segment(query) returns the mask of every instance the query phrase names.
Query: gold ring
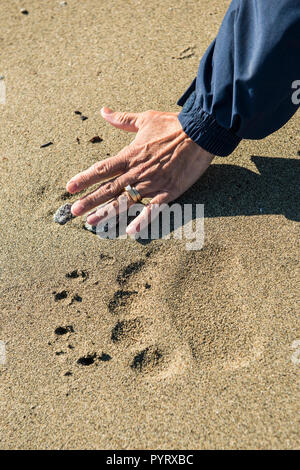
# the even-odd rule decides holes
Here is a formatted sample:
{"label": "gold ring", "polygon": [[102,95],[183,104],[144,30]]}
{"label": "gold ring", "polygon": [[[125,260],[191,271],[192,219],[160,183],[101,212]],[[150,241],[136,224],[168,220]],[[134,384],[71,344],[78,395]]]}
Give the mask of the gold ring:
{"label": "gold ring", "polygon": [[137,203],[141,201],[142,199],[142,197],[139,192],[136,188],[131,186],[132,185],[127,185],[124,189],[124,191],[128,193],[128,194],[135,203]]}

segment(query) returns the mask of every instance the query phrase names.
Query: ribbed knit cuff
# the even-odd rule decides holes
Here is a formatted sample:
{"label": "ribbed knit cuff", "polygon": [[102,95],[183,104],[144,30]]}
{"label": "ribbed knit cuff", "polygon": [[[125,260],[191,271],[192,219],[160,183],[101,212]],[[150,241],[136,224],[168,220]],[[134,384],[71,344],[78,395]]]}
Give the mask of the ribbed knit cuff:
{"label": "ribbed knit cuff", "polygon": [[209,153],[219,156],[226,156],[232,153],[238,145],[242,139],[231,130],[223,127],[219,125],[214,117],[203,110],[195,107],[195,91],[193,90],[195,86],[195,80],[176,104],[183,105],[182,110],[178,117],[182,127],[186,134],[196,143]]}

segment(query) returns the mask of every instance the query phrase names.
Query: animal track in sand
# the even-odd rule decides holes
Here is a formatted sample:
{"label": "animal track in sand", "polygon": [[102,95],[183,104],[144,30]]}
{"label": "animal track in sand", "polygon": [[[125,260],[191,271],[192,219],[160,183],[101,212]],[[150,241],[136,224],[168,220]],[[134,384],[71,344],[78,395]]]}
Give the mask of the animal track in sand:
{"label": "animal track in sand", "polygon": [[[88,278],[88,272],[82,270],[76,269],[74,270],[69,272],[65,274],[65,277],[70,280],[74,280],[76,279],[82,281],[80,282],[85,282]],[[61,301],[68,298],[69,294],[70,293],[66,290],[64,288],[61,292],[53,291],[52,293],[54,296],[54,301],[57,302]],[[69,303],[70,306],[76,302],[82,302],[83,298],[77,293],[74,294],[73,293]]]}
{"label": "animal track in sand", "polygon": [[[70,362],[69,352],[72,360],[72,356],[76,360],[76,364],[83,366],[89,366],[95,363],[96,366],[98,366],[100,362],[108,362],[113,359],[110,354],[103,352],[99,355],[95,352],[80,356],[77,360],[74,357],[74,353],[70,352],[76,348],[70,344],[63,344],[59,340],[60,335],[62,337],[68,333],[74,333],[74,329],[72,325],[65,326],[61,326],[57,327],[54,331],[56,338],[54,342],[49,341],[48,344],[49,346],[54,345],[58,340],[58,344],[60,343],[59,349],[54,352],[55,356],[67,359]],[[63,375],[72,375],[72,372],[68,372]],[[69,335],[66,340],[69,341]]]}
{"label": "animal track in sand", "polygon": [[255,284],[255,270],[251,273],[249,269],[245,269],[239,258],[239,253],[232,252],[231,248],[208,244],[200,251],[179,253],[170,273],[166,277],[162,266],[161,271],[157,270],[157,275],[161,277],[168,295],[166,300],[172,324],[189,345],[190,351],[195,363],[202,368],[232,370],[247,366],[251,363],[260,359],[263,354],[263,337],[268,329],[257,306],[259,299],[253,297],[252,290],[247,287]]}
{"label": "animal track in sand", "polygon": [[[151,278],[152,263],[131,264],[122,270],[117,279],[119,284],[137,290],[129,291],[118,291],[110,304],[110,311],[117,314],[132,316],[135,312],[137,317],[127,320],[119,319],[112,331],[112,340],[119,348],[129,344],[134,348],[137,342],[143,346],[155,342],[158,346],[145,347],[130,359],[131,370],[148,373],[155,370],[155,377],[175,377],[191,366],[209,369],[234,370],[249,366],[263,357],[264,339],[268,329],[258,307],[260,299],[252,296],[252,290],[247,287],[255,283],[255,270],[249,270],[240,259],[240,252],[235,252],[229,247],[222,247],[217,244],[207,244],[199,251],[173,251],[171,246],[169,260],[165,257],[155,257],[155,278],[160,280],[159,285],[152,278],[152,289],[141,289],[147,279]],[[164,335],[169,338],[169,344],[162,348]],[[151,317],[151,327],[147,322]],[[133,273],[135,283],[131,282]],[[159,364],[164,364],[160,369]]]}
{"label": "animal track in sand", "polygon": [[114,294],[112,299],[109,301],[108,306],[108,310],[112,313],[118,313],[123,307],[127,306],[129,299],[133,296],[139,293],[137,292],[139,291],[133,291],[117,290]]}
{"label": "animal track in sand", "polygon": [[136,354],[133,359],[130,365],[133,370],[139,373],[146,372],[150,372],[159,366],[163,362],[164,358],[163,353],[158,347],[154,346],[149,346]]}
{"label": "animal track in sand", "polygon": [[[131,263],[122,269],[117,277],[118,284],[122,287],[129,287],[134,290],[121,289],[115,292],[113,297],[108,306],[109,311],[120,316],[111,331],[111,340],[120,352],[123,348],[122,357],[125,353],[126,368],[145,378],[158,377],[170,379],[175,378],[179,374],[185,372],[192,362],[190,350],[182,341],[166,316],[159,301],[161,297],[157,298],[157,290],[153,288],[153,263],[148,262],[149,257],[153,254],[153,250],[148,250],[145,258]],[[168,338],[168,344],[165,344],[165,334]],[[157,262],[154,258],[154,266]],[[121,318],[125,314],[127,318]],[[146,282],[150,279],[152,283]],[[132,315],[136,312],[136,316]]]}
{"label": "animal track in sand", "polygon": [[130,342],[134,344],[141,336],[141,335],[147,331],[147,327],[150,328],[151,322],[143,319],[142,317],[136,317],[136,318],[125,320],[119,320],[115,325],[112,330],[111,335],[111,340],[115,343],[119,343],[125,341]]}
{"label": "animal track in sand", "polygon": [[[138,290],[127,290],[119,289],[114,293],[113,298],[109,301],[108,306],[108,310],[112,313],[118,313],[122,311],[126,307],[130,306],[132,296],[138,295]],[[145,260],[140,260],[131,263],[121,270],[121,271],[117,276],[117,281],[120,287],[124,287],[128,283],[132,276],[140,272],[142,268],[145,264]],[[147,282],[145,285],[147,289],[151,287]]]}
{"label": "animal track in sand", "polygon": [[[66,299],[68,296],[68,292],[65,290],[64,290],[60,292],[53,291],[54,298],[55,302],[57,302]],[[73,295],[69,303],[69,305],[71,305],[75,302],[82,302],[82,297],[77,293]]]}
{"label": "animal track in sand", "polygon": [[52,352],[57,356],[63,356],[67,354],[70,350],[75,348],[71,344],[67,344],[70,338],[70,334],[75,333],[75,331],[73,325],[68,325],[62,326],[60,325],[54,329],[55,339],[50,341],[48,341],[48,346],[51,346],[55,348],[60,348]]}
{"label": "animal track in sand", "polygon": [[145,260],[138,260],[140,261],[133,262],[124,268],[122,270],[117,277],[117,282],[118,282],[120,286],[122,286],[126,283],[127,283],[131,276],[139,272],[145,264]]}

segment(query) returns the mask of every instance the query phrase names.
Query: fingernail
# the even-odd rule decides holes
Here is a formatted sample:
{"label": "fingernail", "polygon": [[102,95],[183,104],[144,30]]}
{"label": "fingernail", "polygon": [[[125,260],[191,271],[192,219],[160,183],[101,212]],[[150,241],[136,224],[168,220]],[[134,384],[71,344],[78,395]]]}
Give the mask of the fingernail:
{"label": "fingernail", "polygon": [[83,204],[79,202],[75,202],[72,206],[71,211],[73,215],[77,216],[84,212],[84,208]]}
{"label": "fingernail", "polygon": [[73,192],[77,191],[78,187],[78,186],[75,182],[71,180],[71,181],[67,183],[67,188],[69,192]]}
{"label": "fingernail", "polygon": [[97,216],[93,214],[89,216],[88,215],[87,220],[88,224],[93,225],[97,225],[98,221],[99,223],[100,217]]}
{"label": "fingernail", "polygon": [[113,113],[113,109],[112,111],[111,109],[107,107],[103,107],[101,110],[101,113],[104,114],[111,114]]}

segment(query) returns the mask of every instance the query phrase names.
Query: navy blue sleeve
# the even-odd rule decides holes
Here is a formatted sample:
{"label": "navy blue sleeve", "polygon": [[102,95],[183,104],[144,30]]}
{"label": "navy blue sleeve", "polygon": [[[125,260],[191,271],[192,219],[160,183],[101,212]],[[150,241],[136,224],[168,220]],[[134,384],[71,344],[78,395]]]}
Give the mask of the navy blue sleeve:
{"label": "navy blue sleeve", "polygon": [[183,106],[179,120],[186,134],[194,141],[213,155],[225,156],[231,153],[242,139],[261,139],[281,128],[293,115],[299,107],[300,100],[295,97],[295,88],[300,79],[300,0],[233,0],[225,16],[217,37],[210,46],[201,60],[197,76],[182,97],[178,100],[178,105]]}

